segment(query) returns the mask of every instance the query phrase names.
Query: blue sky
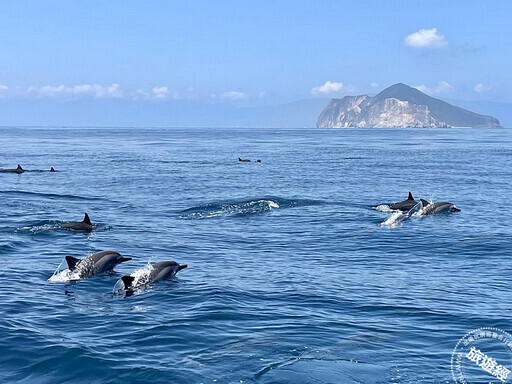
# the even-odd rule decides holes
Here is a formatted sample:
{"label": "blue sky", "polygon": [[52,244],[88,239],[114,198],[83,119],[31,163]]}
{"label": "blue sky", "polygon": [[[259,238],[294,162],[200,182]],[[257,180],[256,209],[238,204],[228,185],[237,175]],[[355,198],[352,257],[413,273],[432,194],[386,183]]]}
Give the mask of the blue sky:
{"label": "blue sky", "polygon": [[512,102],[512,78],[510,68],[512,56],[512,1],[295,1],[114,1],[29,1],[17,0],[0,4],[0,98],[130,98],[136,100],[180,99],[240,103],[247,105],[269,105],[312,97],[337,97],[346,94],[374,93],[395,82],[403,82],[439,97],[466,100],[487,100]]}

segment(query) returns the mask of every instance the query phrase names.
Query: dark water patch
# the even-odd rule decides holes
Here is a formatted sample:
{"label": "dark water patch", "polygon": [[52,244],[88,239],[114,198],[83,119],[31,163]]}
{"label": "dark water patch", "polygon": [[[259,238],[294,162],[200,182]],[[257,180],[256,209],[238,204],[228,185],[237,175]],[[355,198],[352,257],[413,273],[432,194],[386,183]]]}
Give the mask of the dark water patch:
{"label": "dark water patch", "polygon": [[179,217],[181,219],[204,219],[222,216],[243,216],[255,214],[259,214],[273,210],[299,207],[324,204],[322,201],[305,199],[287,199],[275,197],[265,197],[242,201],[238,201],[218,203],[210,203],[190,208],[182,211]]}

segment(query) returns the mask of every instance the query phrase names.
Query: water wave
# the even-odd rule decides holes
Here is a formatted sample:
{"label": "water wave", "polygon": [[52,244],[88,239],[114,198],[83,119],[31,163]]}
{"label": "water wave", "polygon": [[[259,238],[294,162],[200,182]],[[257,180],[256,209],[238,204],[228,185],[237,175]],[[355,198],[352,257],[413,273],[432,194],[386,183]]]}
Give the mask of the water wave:
{"label": "water wave", "polygon": [[13,195],[27,195],[45,198],[52,199],[56,199],[79,200],[104,200],[103,198],[97,197],[90,197],[75,195],[67,194],[45,193],[33,192],[29,191],[11,190],[0,190],[0,194]]}
{"label": "water wave", "polygon": [[221,203],[210,203],[190,208],[185,210],[180,214],[179,218],[184,219],[200,219],[211,218],[221,216],[242,216],[262,213],[277,209],[290,208],[297,207],[320,204],[321,202],[315,200],[301,199],[287,199],[272,197],[265,197],[263,198],[255,199],[244,201],[237,201]]}

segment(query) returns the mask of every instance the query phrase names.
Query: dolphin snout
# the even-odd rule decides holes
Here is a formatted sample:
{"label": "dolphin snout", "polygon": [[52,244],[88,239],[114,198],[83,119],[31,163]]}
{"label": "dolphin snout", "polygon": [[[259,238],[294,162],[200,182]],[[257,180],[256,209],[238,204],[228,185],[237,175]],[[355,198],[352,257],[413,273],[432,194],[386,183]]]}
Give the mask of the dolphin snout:
{"label": "dolphin snout", "polygon": [[188,265],[184,264],[185,265],[180,265],[178,270],[180,270],[184,269],[188,267]]}
{"label": "dolphin snout", "polygon": [[451,209],[451,211],[456,212],[460,212],[461,210],[461,209],[455,206],[452,206]]}

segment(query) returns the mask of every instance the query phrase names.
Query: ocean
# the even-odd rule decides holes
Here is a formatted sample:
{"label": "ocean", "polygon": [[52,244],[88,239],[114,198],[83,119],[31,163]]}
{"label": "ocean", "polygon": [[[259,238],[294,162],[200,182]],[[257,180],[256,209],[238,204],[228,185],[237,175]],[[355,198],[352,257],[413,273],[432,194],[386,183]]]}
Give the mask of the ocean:
{"label": "ocean", "polygon": [[[12,383],[451,383],[451,353],[463,335],[479,327],[493,327],[511,332],[512,227],[512,131],[505,129],[320,129],[130,128],[0,127],[0,168],[15,168],[19,162],[30,173],[0,173],[0,383]],[[77,281],[51,279],[66,255],[80,258],[101,250],[115,250],[134,260],[118,265],[114,273]],[[112,291],[119,277],[166,259],[189,265],[174,278],[141,289],[130,296]],[[461,212],[410,217],[382,226],[394,214],[376,206],[406,199],[410,190],[416,199],[452,202]],[[88,234],[59,229],[63,222],[81,220],[86,211],[98,228]],[[246,163],[237,162],[238,157],[252,159]]]}

